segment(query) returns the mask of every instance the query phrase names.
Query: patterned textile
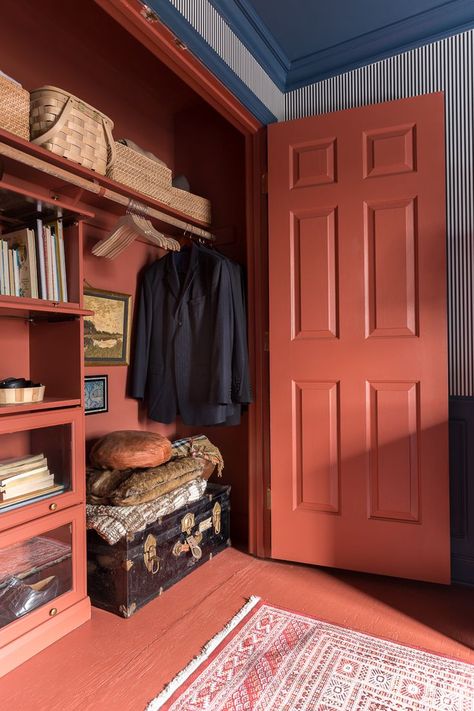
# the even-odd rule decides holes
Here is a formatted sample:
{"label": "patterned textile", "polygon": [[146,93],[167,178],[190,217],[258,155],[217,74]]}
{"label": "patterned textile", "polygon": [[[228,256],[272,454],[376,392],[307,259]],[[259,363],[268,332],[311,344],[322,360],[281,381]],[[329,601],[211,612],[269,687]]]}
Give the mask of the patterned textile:
{"label": "patterned textile", "polygon": [[198,436],[180,439],[172,442],[172,453],[171,458],[189,457],[189,456],[202,458],[212,462],[217,468],[217,474],[221,477],[224,466],[224,462],[219,449],[209,441],[205,435],[198,435]]}
{"label": "patterned textile", "polygon": [[[206,709],[214,711],[437,711],[472,711],[474,707],[474,666],[323,622],[314,618],[259,603],[253,610],[217,648],[208,661],[203,665],[166,702],[167,690],[149,704],[148,710],[195,711]],[[169,686],[174,689],[186,674],[186,668]]]}
{"label": "patterned textile", "polygon": [[48,536],[36,536],[29,539],[15,543],[7,547],[0,549],[0,588],[4,579],[13,575],[19,578],[24,578],[36,572],[53,565],[71,556],[71,546]]}
{"label": "patterned textile", "polygon": [[162,516],[172,513],[183,506],[199,499],[204,493],[207,485],[206,481],[200,478],[196,478],[181,487],[150,502],[133,506],[110,506],[86,504],[86,511],[87,528],[94,530],[112,546],[129,533],[135,533],[145,528],[148,524],[152,523]]}

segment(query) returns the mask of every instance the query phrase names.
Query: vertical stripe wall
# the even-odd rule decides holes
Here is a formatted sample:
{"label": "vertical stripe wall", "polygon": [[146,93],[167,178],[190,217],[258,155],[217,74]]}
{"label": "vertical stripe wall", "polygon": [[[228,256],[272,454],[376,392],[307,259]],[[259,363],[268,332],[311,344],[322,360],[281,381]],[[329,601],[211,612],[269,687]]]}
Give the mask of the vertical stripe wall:
{"label": "vertical stripe wall", "polygon": [[180,12],[196,31],[215,51],[229,67],[279,120],[284,118],[284,95],[245,46],[227,24],[208,0],[169,0],[170,4]]}
{"label": "vertical stripe wall", "polygon": [[445,91],[446,106],[447,219],[448,297],[449,391],[452,396],[474,396],[474,175],[473,138],[474,102],[474,31],[468,31],[284,94],[278,88],[208,0],[168,0],[199,34],[279,120],[287,120],[438,91]]}
{"label": "vertical stripe wall", "polygon": [[474,242],[474,159],[473,155],[474,89],[474,31],[468,31],[290,92],[285,97],[285,120],[336,111],[384,101],[394,100],[439,91],[445,91],[446,121],[447,218],[448,302],[449,383],[449,395],[474,396],[474,326],[473,322],[474,302],[473,264]]}

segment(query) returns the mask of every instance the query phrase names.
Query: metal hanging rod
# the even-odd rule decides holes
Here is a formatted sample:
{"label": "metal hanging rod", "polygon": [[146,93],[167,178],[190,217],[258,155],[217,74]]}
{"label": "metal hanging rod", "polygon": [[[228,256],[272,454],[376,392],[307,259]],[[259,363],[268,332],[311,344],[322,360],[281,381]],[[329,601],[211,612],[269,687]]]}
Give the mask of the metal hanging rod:
{"label": "metal hanging rod", "polygon": [[[0,142],[0,155],[4,156],[54,177],[65,181],[70,184],[121,205],[126,208],[129,203],[129,198],[101,185],[97,182],[80,177],[60,167],[51,164],[45,161],[6,144]],[[208,231],[178,218],[174,217],[152,207],[148,207],[148,216],[159,220],[202,238],[214,241],[215,236]]]}

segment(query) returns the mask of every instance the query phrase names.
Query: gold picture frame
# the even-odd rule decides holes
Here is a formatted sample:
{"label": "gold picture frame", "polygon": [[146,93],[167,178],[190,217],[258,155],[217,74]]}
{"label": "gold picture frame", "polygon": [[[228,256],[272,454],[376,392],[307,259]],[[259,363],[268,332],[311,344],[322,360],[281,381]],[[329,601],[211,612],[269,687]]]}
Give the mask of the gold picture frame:
{"label": "gold picture frame", "polygon": [[98,366],[129,365],[130,359],[131,311],[132,295],[87,287],[84,291],[84,308],[93,312],[91,316],[84,316],[84,357],[86,366]]}

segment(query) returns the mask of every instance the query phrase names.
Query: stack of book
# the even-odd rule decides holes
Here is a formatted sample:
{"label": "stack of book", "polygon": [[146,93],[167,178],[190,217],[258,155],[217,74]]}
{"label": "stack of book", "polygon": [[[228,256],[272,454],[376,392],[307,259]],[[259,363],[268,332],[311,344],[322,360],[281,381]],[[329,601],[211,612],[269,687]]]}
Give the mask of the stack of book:
{"label": "stack of book", "polygon": [[42,454],[0,461],[0,509],[10,505],[34,499],[35,500],[57,493],[65,489],[63,484],[55,484],[54,476],[49,470],[47,460]]}
{"label": "stack of book", "polygon": [[4,295],[46,299],[54,301],[68,301],[68,296],[65,253],[62,219],[44,225],[42,219],[37,219],[36,229],[26,228],[1,235],[0,244],[0,295]]}

